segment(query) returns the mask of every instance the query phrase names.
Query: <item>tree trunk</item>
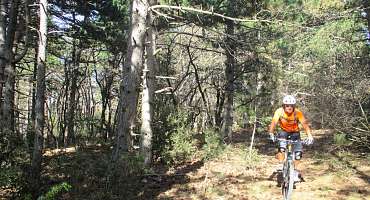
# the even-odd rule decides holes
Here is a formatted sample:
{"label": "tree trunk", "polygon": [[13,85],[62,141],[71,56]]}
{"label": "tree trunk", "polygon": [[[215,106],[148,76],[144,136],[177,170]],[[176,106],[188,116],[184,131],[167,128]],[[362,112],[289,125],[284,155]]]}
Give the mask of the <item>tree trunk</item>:
{"label": "tree trunk", "polygon": [[1,0],[0,3],[0,120],[1,120],[3,115],[2,111],[3,107],[3,89],[5,81],[5,73],[4,75],[5,68],[5,64],[7,61],[6,54],[7,50],[5,42],[6,42],[6,30],[7,14],[6,16],[7,11],[7,7],[8,1],[6,0]]}
{"label": "tree trunk", "polygon": [[[114,78],[114,75],[112,69],[106,68],[104,68],[104,73],[101,73],[105,76],[99,80],[97,71],[95,68],[95,79],[99,87],[102,101],[101,112],[101,118],[99,132],[100,132],[102,137],[106,140],[109,138],[110,126],[110,122],[107,122],[106,117],[107,106],[109,110],[109,104],[111,97],[111,90]],[[116,58],[115,57],[111,63],[112,63],[111,67],[114,68],[115,66],[115,62]],[[110,110],[107,111],[110,112]]]}
{"label": "tree trunk", "polygon": [[[152,13],[148,13],[147,24],[147,32],[146,45],[147,43],[146,50],[146,57],[144,65],[143,74],[143,81],[142,102],[141,115],[142,113],[141,136],[141,153],[144,158],[144,165],[149,166],[152,160],[152,139],[153,135],[152,126],[152,120],[153,116],[152,107],[152,101],[154,93],[153,77],[156,64],[155,54],[156,44],[155,42],[156,38],[156,33],[154,29],[153,22],[153,18]],[[151,0],[150,3],[152,5],[156,4],[156,0]]]}
{"label": "tree trunk", "polygon": [[36,103],[35,108],[36,112],[35,129],[34,149],[33,151],[31,165],[31,172],[29,183],[31,187],[31,191],[35,200],[38,195],[38,191],[40,187],[40,180],[42,157],[43,142],[44,116],[45,92],[46,85],[45,83],[45,79],[46,65],[45,67],[46,59],[47,29],[47,8],[48,4],[47,0],[40,0],[39,5],[39,19],[40,17],[39,32],[38,52],[37,63],[37,78],[36,99]]}
{"label": "tree trunk", "polygon": [[216,104],[214,108],[214,120],[215,128],[216,126],[219,130],[223,127],[221,127],[222,123],[222,117],[223,107],[225,99],[225,94],[221,87],[217,87],[216,90]]}
{"label": "tree trunk", "polygon": [[263,83],[263,75],[260,69],[259,69],[257,73],[256,88],[256,97],[254,104],[254,114],[255,112],[254,126],[252,134],[251,141],[249,149],[249,157],[251,158],[253,146],[255,135],[256,131],[258,127],[258,109],[259,111],[261,101],[260,100],[261,98],[259,97],[261,89],[262,89]]}
{"label": "tree trunk", "polygon": [[62,98],[60,98],[60,114],[58,115],[59,117],[59,131],[61,143],[62,143],[65,149],[67,145],[68,135],[66,131],[68,116],[68,110],[69,106],[68,104],[69,94],[70,74],[67,60],[65,60],[64,63],[64,75],[65,79],[64,84],[64,90],[61,94],[65,93],[64,94]]}
{"label": "tree trunk", "polygon": [[76,138],[74,130],[75,128],[75,112],[77,108],[77,104],[78,102],[76,98],[77,92],[78,92],[78,88],[77,83],[79,75],[79,62],[81,54],[81,50],[80,47],[76,47],[76,44],[74,44],[73,55],[73,59],[72,66],[73,68],[71,76],[71,90],[69,98],[69,108],[67,118],[67,137],[66,141],[65,146],[68,146],[70,144],[74,144]]}
{"label": "tree trunk", "polygon": [[223,137],[227,137],[231,142],[232,138],[233,113],[234,91],[234,85],[235,69],[234,69],[236,61],[235,60],[235,43],[231,37],[232,36],[234,35],[234,22],[232,21],[227,21],[226,24],[226,47],[225,52],[227,56],[226,63],[225,62],[226,68],[225,70],[226,82],[225,100],[224,107],[223,120],[224,120],[222,128],[222,135]]}
{"label": "tree trunk", "polygon": [[117,141],[113,156],[113,160],[117,160],[122,149],[126,150],[130,148],[131,140],[131,134],[135,126],[135,121],[137,110],[138,90],[139,73],[142,68],[143,64],[144,42],[146,31],[146,18],[148,11],[148,4],[147,0],[133,0],[131,11],[131,21],[130,34],[128,40],[128,45],[126,57],[123,69],[123,79],[121,83],[119,103],[117,111],[118,113],[118,120],[116,137]]}
{"label": "tree trunk", "polygon": [[1,127],[5,133],[10,133],[10,134],[14,132],[14,101],[15,95],[14,91],[15,87],[15,65],[13,62],[14,59],[13,46],[15,35],[19,0],[14,0],[16,1],[11,2],[9,13],[9,17],[8,21],[9,21],[7,28],[5,44],[5,61],[4,65],[5,83],[3,90],[4,103],[2,107],[2,118],[1,120],[3,124]]}

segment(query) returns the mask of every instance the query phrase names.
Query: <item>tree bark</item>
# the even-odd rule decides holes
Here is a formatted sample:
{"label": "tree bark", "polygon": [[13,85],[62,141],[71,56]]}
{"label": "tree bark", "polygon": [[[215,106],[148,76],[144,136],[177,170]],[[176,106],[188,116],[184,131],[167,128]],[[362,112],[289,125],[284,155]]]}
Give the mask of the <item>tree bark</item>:
{"label": "tree bark", "polygon": [[3,115],[2,110],[3,106],[3,89],[5,81],[5,73],[4,75],[5,68],[5,64],[7,61],[6,55],[6,51],[7,49],[5,44],[6,40],[6,30],[7,14],[6,16],[7,11],[7,7],[8,1],[6,0],[1,0],[0,3],[0,119],[1,119]]}
{"label": "tree bark", "polygon": [[40,183],[41,165],[42,161],[43,139],[44,124],[45,94],[45,87],[46,89],[45,79],[46,65],[45,67],[46,59],[47,30],[47,8],[48,4],[47,0],[40,0],[39,5],[39,35],[38,48],[37,65],[38,63],[37,72],[37,78],[36,99],[36,103],[35,108],[36,112],[35,129],[34,149],[33,150],[31,165],[31,174],[30,179],[31,191],[35,200],[39,193]]}
{"label": "tree bark", "polygon": [[222,135],[223,137],[227,137],[231,142],[232,138],[233,113],[234,91],[234,85],[235,69],[234,69],[236,61],[235,60],[235,52],[236,52],[235,48],[236,48],[234,43],[235,43],[231,37],[232,36],[234,35],[234,22],[232,21],[227,21],[226,24],[226,43],[225,52],[227,56],[226,63],[225,62],[226,67],[225,71],[226,81],[225,99],[224,106],[223,120],[224,120],[222,128]]}
{"label": "tree bark", "polygon": [[65,144],[63,145],[67,146],[70,144],[74,144],[76,138],[74,128],[75,130],[75,113],[77,106],[78,100],[77,102],[76,96],[78,91],[78,87],[77,83],[79,76],[79,65],[80,61],[81,51],[80,45],[76,45],[74,41],[73,47],[72,58],[73,56],[72,64],[73,70],[72,68],[71,81],[71,90],[69,98],[69,108],[67,118],[67,139]]}
{"label": "tree bark", "polygon": [[113,156],[113,161],[117,160],[122,149],[127,150],[131,147],[132,140],[131,139],[131,134],[135,126],[135,121],[137,110],[139,73],[143,65],[144,42],[146,31],[146,21],[149,4],[147,0],[133,0],[131,11],[131,21],[130,32],[128,40],[128,47],[125,62],[123,68],[123,79],[120,86],[120,95],[118,109],[117,108],[118,116],[118,120],[116,138],[116,144]]}
{"label": "tree bark", "polygon": [[3,67],[4,71],[5,84],[3,89],[2,87],[3,93],[4,103],[2,107],[2,117],[1,121],[3,124],[1,127],[5,133],[10,133],[10,134],[14,132],[14,101],[15,95],[14,91],[15,85],[15,63],[12,61],[14,60],[13,45],[15,36],[17,17],[18,12],[19,0],[11,1],[9,12],[7,28],[6,33],[4,54],[5,56],[5,62]]}
{"label": "tree bark", "polygon": [[59,131],[61,143],[62,143],[65,149],[67,145],[68,135],[66,129],[67,128],[68,112],[69,105],[68,104],[69,94],[70,74],[67,60],[65,60],[64,63],[64,75],[65,79],[64,84],[64,90],[61,94],[65,93],[64,94],[60,99],[60,114],[58,115],[59,117]]}
{"label": "tree bark", "polygon": [[225,100],[225,94],[223,90],[221,88],[217,87],[216,92],[216,104],[214,110],[214,115],[215,115],[214,119],[214,123],[217,128],[221,129],[222,123],[222,116],[223,108]]}
{"label": "tree bark", "polygon": [[[143,81],[142,102],[141,115],[142,113],[141,136],[141,152],[144,158],[144,165],[149,166],[152,160],[152,137],[153,139],[152,122],[153,115],[152,106],[152,100],[154,96],[154,90],[155,90],[153,82],[153,78],[155,73],[156,65],[155,53],[156,45],[155,41],[156,39],[156,34],[153,23],[153,18],[152,13],[148,13],[147,24],[147,35],[146,42],[147,46],[146,47],[146,57],[144,65],[143,76]],[[151,0],[150,3],[152,5],[156,4],[156,0]]]}
{"label": "tree bark", "polygon": [[112,70],[115,67],[116,55],[110,63],[112,63],[110,66],[112,69],[109,68],[104,68],[104,72],[102,72],[103,77],[100,80],[98,77],[98,73],[96,69],[94,69],[95,75],[95,79],[99,87],[102,100],[101,107],[102,111],[101,112],[101,118],[99,132],[100,132],[102,137],[106,140],[109,138],[110,132],[110,122],[110,113],[108,113],[108,123],[106,119],[106,112],[108,107],[108,112],[110,112],[109,106],[111,97],[111,91],[114,78],[113,70]]}

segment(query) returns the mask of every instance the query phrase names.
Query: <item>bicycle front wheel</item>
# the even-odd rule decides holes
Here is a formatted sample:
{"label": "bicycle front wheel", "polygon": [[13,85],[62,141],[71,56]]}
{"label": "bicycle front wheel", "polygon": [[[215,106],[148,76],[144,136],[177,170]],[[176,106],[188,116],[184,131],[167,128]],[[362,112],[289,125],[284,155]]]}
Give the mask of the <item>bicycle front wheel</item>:
{"label": "bicycle front wheel", "polygon": [[284,183],[282,185],[282,190],[284,198],[284,200],[289,200],[291,199],[291,195],[293,190],[294,180],[294,167],[292,161],[288,161],[286,168],[286,176],[284,178]]}

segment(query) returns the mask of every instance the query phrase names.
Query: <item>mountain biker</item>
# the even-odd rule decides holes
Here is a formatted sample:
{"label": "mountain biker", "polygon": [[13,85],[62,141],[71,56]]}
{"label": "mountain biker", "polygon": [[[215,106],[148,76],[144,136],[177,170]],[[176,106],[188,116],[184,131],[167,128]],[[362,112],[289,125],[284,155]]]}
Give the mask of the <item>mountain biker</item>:
{"label": "mountain biker", "polygon": [[[307,140],[306,138],[305,143],[309,145],[313,143],[313,139],[310,127],[309,127],[308,123],[303,114],[300,110],[296,108],[296,100],[294,96],[290,95],[286,95],[283,99],[283,103],[282,107],[277,109],[274,114],[272,121],[269,127],[269,131],[270,141],[271,139],[274,143],[276,139],[274,132],[275,132],[276,123],[277,125],[278,123],[282,131],[277,134],[277,138],[282,139],[287,139],[288,135],[290,135],[292,140],[296,140],[298,141],[294,146],[293,151],[295,155],[294,163],[296,172],[295,178],[295,182],[303,181],[303,177],[299,169],[298,164],[302,157],[302,144],[300,135],[299,124],[297,123],[301,123],[307,135]],[[279,141],[278,153],[276,154],[276,158],[278,159],[281,166],[285,158],[285,152],[287,145],[286,141]]]}

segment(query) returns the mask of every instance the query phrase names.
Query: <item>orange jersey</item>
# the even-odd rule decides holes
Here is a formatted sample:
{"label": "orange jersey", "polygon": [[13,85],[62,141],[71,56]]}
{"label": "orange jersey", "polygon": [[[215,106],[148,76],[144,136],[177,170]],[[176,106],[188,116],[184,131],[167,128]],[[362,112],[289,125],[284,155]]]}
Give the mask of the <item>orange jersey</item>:
{"label": "orange jersey", "polygon": [[302,112],[296,108],[295,108],[294,112],[289,115],[286,113],[285,113],[283,108],[280,108],[275,111],[272,121],[276,123],[279,122],[279,124],[282,130],[288,132],[298,132],[299,130],[298,122],[299,122],[304,126],[308,125],[307,124],[306,120]]}

